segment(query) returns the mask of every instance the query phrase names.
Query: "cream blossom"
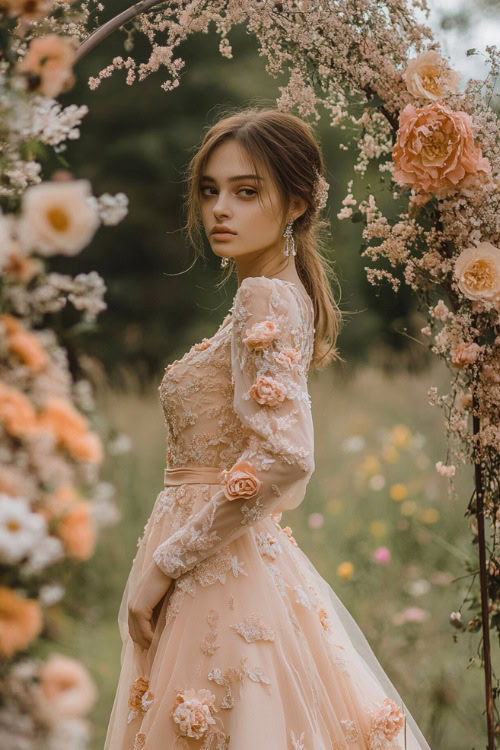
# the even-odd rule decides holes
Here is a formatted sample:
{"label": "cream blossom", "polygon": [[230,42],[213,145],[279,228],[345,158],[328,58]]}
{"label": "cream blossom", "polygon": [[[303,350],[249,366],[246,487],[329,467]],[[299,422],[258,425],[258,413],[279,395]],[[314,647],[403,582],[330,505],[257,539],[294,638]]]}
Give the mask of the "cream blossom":
{"label": "cream blossom", "polygon": [[461,74],[452,70],[447,63],[436,50],[429,50],[410,60],[403,74],[403,78],[407,86],[408,91],[414,96],[434,100],[439,100],[452,93],[457,93]]}
{"label": "cream blossom", "polygon": [[72,256],[80,252],[91,240],[99,224],[98,216],[87,202],[91,192],[89,180],[84,179],[65,182],[45,182],[29,187],[23,195],[21,216],[18,223],[18,233],[19,241],[23,249],[29,251],[36,251],[42,255],[49,256],[57,254]]}
{"label": "cream blossom", "polygon": [[456,468],[453,464],[451,465],[446,465],[439,461],[435,465],[436,469],[440,475],[447,477],[453,477],[456,472]]}
{"label": "cream blossom", "polygon": [[393,178],[398,185],[411,187],[418,193],[424,193],[426,198],[433,194],[443,198],[462,187],[470,187],[479,173],[487,174],[491,172],[489,160],[482,156],[481,146],[474,142],[472,120],[469,114],[463,111],[455,111],[440,102],[434,102],[418,109],[412,104],[408,104],[400,114],[397,140],[392,150],[394,166]]}
{"label": "cream blossom", "polygon": [[469,247],[463,250],[455,262],[454,274],[459,288],[463,295],[472,300],[490,300],[500,305],[500,249],[487,241],[477,243],[476,247]]}
{"label": "cream blossom", "polygon": [[221,483],[223,487],[223,491],[228,500],[243,499],[254,497],[258,492],[261,486],[262,482],[256,475],[254,466],[248,461],[243,460],[236,463],[228,470],[221,471]]}
{"label": "cream blossom", "polygon": [[461,341],[451,350],[451,357],[452,363],[456,368],[461,369],[477,361],[478,357],[485,348],[474,342],[465,342]]}
{"label": "cream blossom", "polygon": [[278,337],[281,332],[277,325],[272,320],[264,320],[256,323],[249,329],[246,330],[246,335],[242,340],[251,350],[262,350],[268,347],[270,343]]}
{"label": "cream blossom", "polygon": [[279,381],[267,376],[259,376],[248,391],[251,398],[261,405],[273,407],[278,405],[284,401],[286,397],[286,392],[283,386]]}
{"label": "cream blossom", "polygon": [[9,16],[14,17],[20,16],[24,21],[35,21],[40,20],[50,13],[54,4],[53,0],[0,0],[0,10],[5,10]]}
{"label": "cream blossom", "polygon": [[216,723],[213,714],[219,710],[215,706],[215,701],[216,697],[208,690],[203,688],[198,690],[192,689],[188,689],[178,692],[176,699],[171,711],[172,720],[176,723],[179,734],[183,736],[195,739],[201,739],[211,725]]}

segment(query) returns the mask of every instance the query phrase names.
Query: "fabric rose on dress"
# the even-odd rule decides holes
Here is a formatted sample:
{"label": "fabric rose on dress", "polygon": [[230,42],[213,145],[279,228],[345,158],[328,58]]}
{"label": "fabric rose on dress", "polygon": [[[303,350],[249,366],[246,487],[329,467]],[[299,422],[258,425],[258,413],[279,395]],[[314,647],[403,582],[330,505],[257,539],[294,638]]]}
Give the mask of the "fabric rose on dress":
{"label": "fabric rose on dress", "polygon": [[205,337],[202,341],[194,345],[194,349],[197,351],[202,351],[206,349],[210,346],[210,339],[206,338]]}
{"label": "fabric rose on dress", "polygon": [[130,722],[142,713],[147,712],[154,700],[153,694],[149,690],[149,681],[142,677],[138,677],[132,684],[130,688],[128,703],[130,710],[127,721]]}
{"label": "fabric rose on dress", "polygon": [[474,247],[465,248],[455,262],[454,274],[460,291],[468,298],[472,300],[490,300],[500,304],[500,249],[485,240]]}
{"label": "fabric rose on dress", "polygon": [[228,500],[243,499],[247,499],[256,495],[260,488],[262,483],[260,479],[256,476],[254,466],[248,461],[243,460],[236,463],[228,470],[223,470],[221,483],[223,486],[223,491]]}
{"label": "fabric rose on dress", "polygon": [[454,111],[442,103],[434,102],[418,109],[409,103],[400,114],[397,141],[392,150],[394,165],[393,179],[400,185],[412,187],[417,193],[424,193],[424,199],[430,198],[430,193],[443,197],[462,187],[473,187],[480,171],[484,174],[491,172],[490,162],[482,156],[481,145],[475,145],[471,118],[465,111]]}
{"label": "fabric rose on dress", "polygon": [[416,58],[409,60],[407,67],[403,75],[408,90],[414,97],[421,97],[433,100],[438,100],[451,93],[457,93],[460,77],[460,73],[453,71],[436,50],[430,50],[421,54]]}
{"label": "fabric rose on dress", "polygon": [[272,407],[276,406],[283,402],[286,397],[286,393],[284,387],[279,381],[267,376],[259,376],[251,387],[248,392],[251,398],[261,405],[264,405]]}
{"label": "fabric rose on dress", "polygon": [[461,342],[456,346],[455,346],[451,353],[452,357],[452,364],[460,370],[470,364],[473,364],[477,359],[483,348],[474,342]]}
{"label": "fabric rose on dress", "polygon": [[320,608],[318,612],[318,615],[322,626],[325,631],[327,631],[329,627],[329,625],[328,616],[326,611],[324,608]]}
{"label": "fabric rose on dress", "polygon": [[251,328],[246,331],[246,336],[242,340],[250,349],[258,351],[266,348],[274,340],[280,335],[281,331],[272,320],[266,320],[255,323]]}
{"label": "fabric rose on dress", "polygon": [[296,541],[293,537],[292,535],[292,531],[291,527],[287,526],[287,527],[282,528],[283,533],[288,537],[290,541],[294,546],[298,546]]}
{"label": "fabric rose on dress", "polygon": [[213,713],[218,711],[215,706],[215,696],[208,689],[187,689],[178,693],[174,704],[171,711],[171,715],[178,728],[179,733],[184,736],[196,739],[202,738],[209,726],[217,723],[213,717]]}
{"label": "fabric rose on dress", "polygon": [[391,699],[386,697],[381,705],[380,702],[376,708],[370,709],[371,721],[370,730],[367,738],[369,750],[381,750],[396,737],[399,732],[404,726],[404,716],[400,707]]}
{"label": "fabric rose on dress", "polygon": [[273,357],[278,364],[283,366],[289,369],[295,364],[299,364],[301,360],[301,353],[299,349],[295,348],[284,348],[278,352],[273,354]]}

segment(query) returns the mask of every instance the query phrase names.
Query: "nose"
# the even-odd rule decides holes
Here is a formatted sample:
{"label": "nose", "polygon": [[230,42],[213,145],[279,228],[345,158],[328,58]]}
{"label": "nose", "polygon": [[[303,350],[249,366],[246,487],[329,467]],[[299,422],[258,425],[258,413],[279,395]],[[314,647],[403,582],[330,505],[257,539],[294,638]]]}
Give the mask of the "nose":
{"label": "nose", "polygon": [[224,196],[222,191],[218,194],[217,200],[213,206],[213,212],[214,216],[218,221],[222,216],[227,217],[230,215],[230,211],[228,203],[228,199]]}

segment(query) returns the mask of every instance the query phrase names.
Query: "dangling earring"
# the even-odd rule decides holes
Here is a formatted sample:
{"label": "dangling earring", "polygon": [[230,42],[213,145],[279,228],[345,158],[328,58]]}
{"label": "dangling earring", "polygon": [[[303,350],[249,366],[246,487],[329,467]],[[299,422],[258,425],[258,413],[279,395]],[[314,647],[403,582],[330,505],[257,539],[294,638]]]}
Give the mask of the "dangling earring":
{"label": "dangling earring", "polygon": [[288,258],[291,247],[292,252],[292,256],[296,256],[296,249],[295,242],[292,229],[294,220],[289,220],[282,236],[286,238],[286,242],[283,251]]}
{"label": "dangling earring", "polygon": [[228,263],[229,262],[227,257],[223,257],[221,260],[221,267],[223,268],[227,267]]}

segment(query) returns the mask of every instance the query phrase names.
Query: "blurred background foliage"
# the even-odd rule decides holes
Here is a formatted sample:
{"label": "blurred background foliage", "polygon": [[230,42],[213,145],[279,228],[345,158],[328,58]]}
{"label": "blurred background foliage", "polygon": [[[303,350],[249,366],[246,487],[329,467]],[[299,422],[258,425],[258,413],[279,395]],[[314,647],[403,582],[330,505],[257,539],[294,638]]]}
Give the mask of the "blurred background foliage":
{"label": "blurred background foliage", "polygon": [[[120,30],[99,45],[77,65],[77,86],[60,99],[63,103],[88,104],[90,112],[83,119],[80,138],[63,155],[75,176],[90,179],[94,194],[125,192],[130,200],[128,216],[116,227],[101,227],[90,245],[76,258],[55,258],[54,270],[78,272],[98,271],[106,281],[108,308],[80,343],[102,362],[108,376],[118,384],[123,366],[132,366],[139,380],[159,376],[162,368],[206,334],[210,336],[228,312],[238,283],[235,276],[224,289],[215,288],[221,277],[220,262],[206,241],[205,257],[189,270],[195,255],[180,231],[185,219],[183,209],[184,171],[208,125],[217,120],[220,108],[242,106],[255,102],[274,104],[285,79],[273,79],[266,73],[264,58],[259,57],[255,38],[239,25],[230,36],[235,54],[231,61],[220,56],[216,33],[194,35],[180,50],[186,62],[179,88],[166,94],[160,86],[167,74],[161,70],[129,88],[123,71],[117,71],[92,92],[86,82],[119,54],[126,56],[123,49],[124,32]],[[372,358],[385,368],[406,366],[417,370],[428,362],[427,345],[414,341],[425,322],[416,309],[414,296],[403,282],[397,295],[385,284],[378,290],[367,282],[364,267],[370,263],[360,256],[362,224],[337,220],[352,172],[353,154],[338,148],[346,140],[348,131],[330,127],[326,111],[316,129],[323,147],[331,188],[327,210],[331,225],[330,253],[341,288],[340,308],[348,313],[339,341],[341,352],[353,365]],[[368,189],[361,188],[362,178],[355,174],[354,195],[360,201],[373,191],[385,212],[394,210],[390,191],[380,183],[380,174],[374,166],[366,178]],[[139,35],[132,53],[136,60],[147,60],[149,47]],[[123,4],[113,0],[106,4],[101,23],[123,9]],[[54,158],[48,172],[62,167]]]}

